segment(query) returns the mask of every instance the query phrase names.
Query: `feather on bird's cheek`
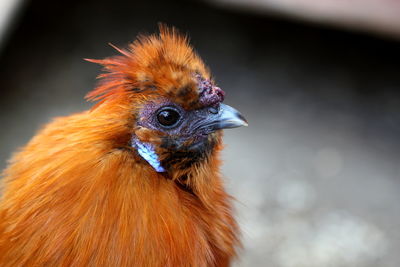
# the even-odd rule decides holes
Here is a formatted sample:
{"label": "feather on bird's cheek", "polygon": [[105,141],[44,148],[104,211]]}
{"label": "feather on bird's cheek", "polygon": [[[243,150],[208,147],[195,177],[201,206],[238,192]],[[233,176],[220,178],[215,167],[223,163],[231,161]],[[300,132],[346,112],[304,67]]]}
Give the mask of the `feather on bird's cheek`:
{"label": "feather on bird's cheek", "polygon": [[154,145],[150,143],[142,142],[140,140],[136,138],[132,138],[132,146],[136,148],[139,155],[145,160],[158,172],[164,172],[166,171],[162,165],[160,160],[156,152]]}
{"label": "feather on bird's cheek", "polygon": [[142,142],[151,143],[154,145],[160,145],[162,142],[162,137],[165,136],[166,136],[166,134],[162,132],[154,130],[139,126],[134,132],[134,136],[135,136]]}

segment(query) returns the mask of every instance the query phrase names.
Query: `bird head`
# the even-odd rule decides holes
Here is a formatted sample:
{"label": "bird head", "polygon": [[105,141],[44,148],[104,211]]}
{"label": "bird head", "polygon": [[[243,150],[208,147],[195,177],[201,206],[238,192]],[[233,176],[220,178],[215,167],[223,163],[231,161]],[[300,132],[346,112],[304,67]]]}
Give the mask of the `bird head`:
{"label": "bird head", "polygon": [[142,164],[151,165],[154,171],[167,174],[173,177],[183,175],[186,170],[207,160],[221,145],[221,129],[233,128],[247,125],[246,119],[234,108],[222,103],[225,95],[224,91],[216,85],[207,68],[188,42],[187,37],[179,33],[176,29],[160,26],[160,35],[141,36],[126,49],[115,48],[122,54],[101,60],[88,60],[104,66],[105,73],[100,75],[101,81],[97,88],[87,95],[88,100],[100,101],[92,111],[100,113],[111,121],[117,121],[121,127],[120,136],[112,141],[115,146],[126,148],[132,151]]}

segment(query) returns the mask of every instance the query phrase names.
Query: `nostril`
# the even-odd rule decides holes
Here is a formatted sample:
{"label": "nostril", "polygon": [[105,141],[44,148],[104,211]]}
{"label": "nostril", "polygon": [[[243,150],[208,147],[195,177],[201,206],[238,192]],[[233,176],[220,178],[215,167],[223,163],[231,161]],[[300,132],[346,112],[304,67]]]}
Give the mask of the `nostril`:
{"label": "nostril", "polygon": [[219,110],[219,106],[215,107],[210,107],[209,109],[209,113],[214,114],[218,114]]}

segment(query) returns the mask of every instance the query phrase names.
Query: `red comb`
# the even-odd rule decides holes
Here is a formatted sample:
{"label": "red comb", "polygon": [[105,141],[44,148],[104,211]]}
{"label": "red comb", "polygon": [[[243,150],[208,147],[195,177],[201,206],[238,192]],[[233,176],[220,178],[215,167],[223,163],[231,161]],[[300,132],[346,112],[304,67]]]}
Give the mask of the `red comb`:
{"label": "red comb", "polygon": [[220,88],[214,85],[213,85],[211,81],[207,79],[204,79],[201,75],[197,74],[196,73],[196,77],[198,81],[199,93],[199,102],[204,106],[212,106],[220,103],[224,101],[225,92]]}

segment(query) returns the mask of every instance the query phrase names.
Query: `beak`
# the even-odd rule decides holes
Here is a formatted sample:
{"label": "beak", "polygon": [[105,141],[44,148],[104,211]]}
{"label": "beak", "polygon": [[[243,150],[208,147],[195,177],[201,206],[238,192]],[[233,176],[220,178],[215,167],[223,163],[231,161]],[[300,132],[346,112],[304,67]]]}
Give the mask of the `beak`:
{"label": "beak", "polygon": [[218,110],[214,108],[210,108],[208,117],[206,121],[206,127],[213,131],[222,129],[235,128],[243,126],[248,126],[248,123],[241,113],[232,107],[221,103]]}

